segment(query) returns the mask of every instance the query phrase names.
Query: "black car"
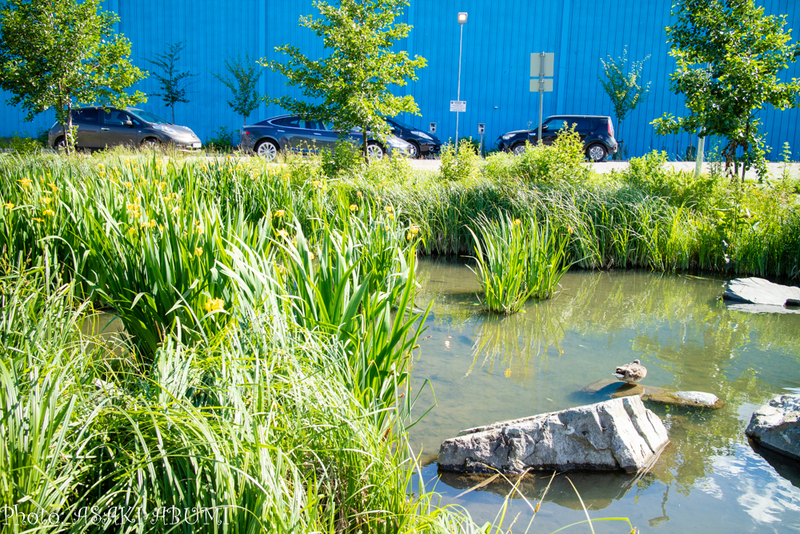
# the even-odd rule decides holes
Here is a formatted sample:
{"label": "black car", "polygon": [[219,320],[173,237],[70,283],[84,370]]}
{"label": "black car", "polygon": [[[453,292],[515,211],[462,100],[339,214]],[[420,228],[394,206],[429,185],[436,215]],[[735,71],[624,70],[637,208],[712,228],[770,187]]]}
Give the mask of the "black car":
{"label": "black car", "polygon": [[404,123],[396,118],[387,118],[386,120],[393,134],[409,143],[414,148],[408,157],[415,158],[431,155],[438,155],[441,149],[441,143],[436,136],[422,131]]}
{"label": "black car", "polygon": [[[547,118],[542,125],[542,143],[547,144],[552,144],[560,130],[571,127],[574,123],[575,130],[580,136],[584,144],[586,155],[589,160],[597,162],[602,161],[610,154],[617,153],[618,145],[614,135],[614,128],[610,117],[606,116],[578,115],[555,115]],[[536,145],[538,138],[538,128],[530,130],[521,130],[508,132],[499,138],[498,143],[500,149],[518,154],[524,151],[526,141]]]}
{"label": "black car", "polygon": [[[110,107],[86,107],[73,109],[71,113],[73,125],[77,126],[76,147],[88,149],[101,149],[114,146],[124,146],[152,148],[162,145],[172,145],[180,149],[189,150],[201,149],[202,144],[199,138],[187,127],[173,124],[149,112],[134,108],[121,109]],[[55,122],[48,134],[49,146],[57,150],[64,148],[64,137],[61,124]]]}
{"label": "black car", "polygon": [[[314,152],[325,149],[332,150],[341,136],[341,132],[321,121],[303,119],[297,116],[281,115],[254,124],[244,126],[241,141],[241,147],[271,162],[280,151]],[[391,136],[384,141],[369,137],[367,143],[367,153],[370,158],[379,159],[396,151],[407,156],[412,150],[408,143],[397,137]],[[346,139],[355,145],[360,147],[362,143],[362,131],[355,129],[346,134]]]}

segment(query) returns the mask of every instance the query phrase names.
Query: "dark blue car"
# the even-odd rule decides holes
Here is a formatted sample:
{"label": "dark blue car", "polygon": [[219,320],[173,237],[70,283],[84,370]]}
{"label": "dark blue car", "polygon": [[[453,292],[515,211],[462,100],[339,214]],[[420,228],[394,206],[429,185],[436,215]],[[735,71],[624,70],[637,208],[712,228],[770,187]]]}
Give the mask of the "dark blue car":
{"label": "dark blue car", "polygon": [[[326,149],[333,150],[341,135],[341,131],[333,129],[332,126],[321,121],[307,120],[296,116],[284,115],[271,118],[252,125],[244,126],[241,144],[243,148],[269,161],[274,160],[278,153],[285,151],[296,151],[304,153],[315,152]],[[379,159],[397,152],[403,155],[409,155],[413,149],[408,143],[397,137],[391,136],[384,141],[369,137],[367,143],[367,153],[370,158]],[[355,129],[347,133],[346,138],[359,148],[362,143],[362,131]]]}

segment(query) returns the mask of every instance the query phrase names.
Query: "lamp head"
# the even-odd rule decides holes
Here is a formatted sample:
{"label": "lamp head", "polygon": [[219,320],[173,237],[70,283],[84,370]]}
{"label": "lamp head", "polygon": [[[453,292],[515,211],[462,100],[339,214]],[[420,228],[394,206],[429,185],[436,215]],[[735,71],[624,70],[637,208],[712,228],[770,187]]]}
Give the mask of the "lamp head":
{"label": "lamp head", "polygon": [[458,15],[458,24],[462,24],[466,23],[468,15],[468,13],[466,12],[459,12]]}

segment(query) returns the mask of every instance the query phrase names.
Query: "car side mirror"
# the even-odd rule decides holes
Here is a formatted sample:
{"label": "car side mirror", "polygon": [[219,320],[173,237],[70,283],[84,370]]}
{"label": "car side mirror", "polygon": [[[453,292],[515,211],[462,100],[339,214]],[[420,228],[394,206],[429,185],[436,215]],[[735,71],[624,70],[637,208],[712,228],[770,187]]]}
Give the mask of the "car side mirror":
{"label": "car side mirror", "polygon": [[124,121],[123,125],[128,127],[131,128],[135,125],[133,123],[131,120],[128,120]]}
{"label": "car side mirror", "polygon": [[548,130],[549,126],[548,124],[544,124],[543,126],[542,124],[542,129],[543,131]]}

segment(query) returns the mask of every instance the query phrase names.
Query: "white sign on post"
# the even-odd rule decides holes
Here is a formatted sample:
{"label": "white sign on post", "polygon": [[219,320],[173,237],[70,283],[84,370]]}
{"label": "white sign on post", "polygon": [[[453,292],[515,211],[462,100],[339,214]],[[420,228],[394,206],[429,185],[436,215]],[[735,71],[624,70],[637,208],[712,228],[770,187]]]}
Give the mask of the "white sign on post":
{"label": "white sign on post", "polygon": [[[546,77],[554,77],[554,53],[532,53],[531,56],[531,77],[539,77],[540,75]],[[542,66],[542,57],[544,59],[544,63]],[[543,72],[541,71],[543,66]]]}
{"label": "white sign on post", "polygon": [[[541,80],[542,84],[542,91],[547,92],[553,92],[553,78],[546,78]],[[530,92],[538,92],[540,89],[540,79],[536,78],[530,80]]]}
{"label": "white sign on post", "polygon": [[466,112],[466,106],[467,102],[465,101],[461,101],[457,100],[455,101],[450,101],[450,111],[453,112]]}

